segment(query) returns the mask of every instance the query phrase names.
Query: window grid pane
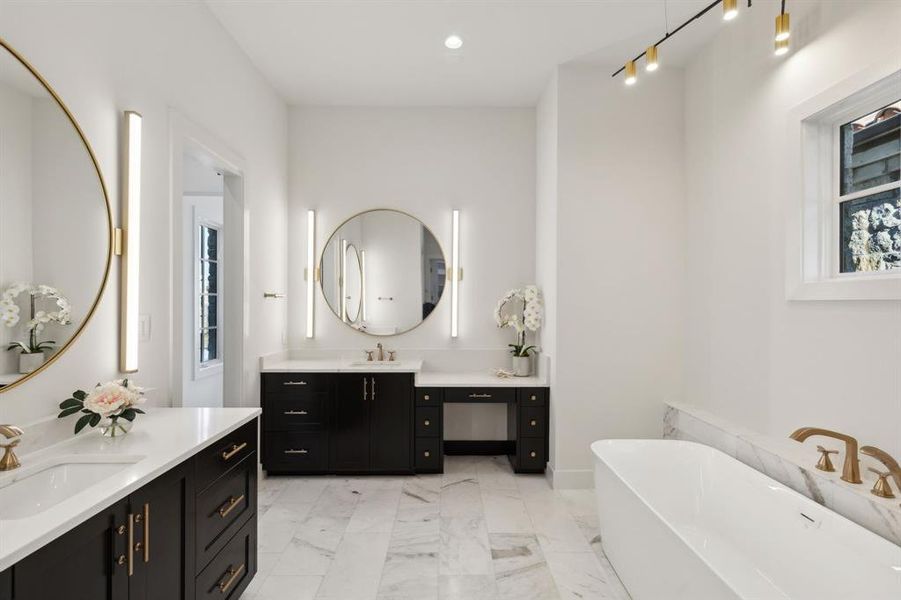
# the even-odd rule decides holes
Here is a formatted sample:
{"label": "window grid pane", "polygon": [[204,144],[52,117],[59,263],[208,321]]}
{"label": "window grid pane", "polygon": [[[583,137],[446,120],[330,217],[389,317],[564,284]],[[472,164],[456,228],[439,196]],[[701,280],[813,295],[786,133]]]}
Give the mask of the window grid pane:
{"label": "window grid pane", "polygon": [[901,177],[901,100],[845,124],[840,128],[841,194],[845,195],[898,181]]}
{"label": "window grid pane", "polygon": [[840,273],[886,271],[901,269],[901,189],[896,188],[891,190],[843,202],[839,204],[840,250]]}
{"label": "window grid pane", "polygon": [[219,248],[218,229],[202,225],[199,228],[199,272],[200,284],[198,300],[200,354],[199,359],[201,364],[219,360],[218,335],[218,306],[219,302],[218,289],[218,252]]}

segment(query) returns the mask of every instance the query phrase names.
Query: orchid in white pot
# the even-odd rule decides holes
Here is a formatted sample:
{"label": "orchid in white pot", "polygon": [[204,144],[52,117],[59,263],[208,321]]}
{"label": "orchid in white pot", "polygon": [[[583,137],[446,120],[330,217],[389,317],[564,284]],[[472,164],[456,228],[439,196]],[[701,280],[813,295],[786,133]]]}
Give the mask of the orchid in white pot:
{"label": "orchid in white pot", "polygon": [[140,414],[146,414],[137,406],[144,403],[144,390],[126,378],[99,384],[89,392],[77,390],[59,405],[60,411],[58,418],[62,418],[79,413],[82,415],[75,424],[74,433],[78,433],[87,426],[95,427],[99,426],[102,435],[109,437],[117,437],[128,433],[135,418]]}
{"label": "orchid in white pot", "polygon": [[529,285],[524,287],[510,290],[499,300],[495,310],[495,320],[499,328],[510,327],[516,331],[516,343],[509,344],[513,358],[514,374],[518,376],[528,376],[531,372],[531,357],[539,348],[535,345],[527,345],[527,332],[536,333],[540,328],[542,323],[543,303],[540,289],[535,285]]}
{"label": "orchid in white pot", "polygon": [[[7,351],[20,350],[20,373],[27,374],[37,369],[44,363],[45,357],[44,352],[53,348],[57,342],[50,340],[40,340],[39,336],[50,322],[68,326],[71,322],[71,303],[56,289],[44,284],[35,285],[23,283],[15,283],[6,289],[0,296],[0,319],[7,328],[14,328],[21,322],[20,309],[17,303],[18,297],[24,293],[28,295],[30,319],[24,324],[28,336],[26,341],[14,341],[8,344]],[[53,300],[56,309],[46,310],[39,308],[39,302]]]}

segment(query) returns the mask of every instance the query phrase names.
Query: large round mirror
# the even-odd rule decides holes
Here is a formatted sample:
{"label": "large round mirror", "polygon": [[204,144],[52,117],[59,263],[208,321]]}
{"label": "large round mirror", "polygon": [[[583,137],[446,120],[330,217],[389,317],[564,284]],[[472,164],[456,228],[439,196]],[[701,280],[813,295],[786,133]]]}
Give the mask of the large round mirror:
{"label": "large round mirror", "polygon": [[73,342],[93,312],[108,276],[111,253],[111,217],[106,193],[95,158],[74,119],[50,87],[26,61],[0,39],[0,346],[0,391],[4,391],[45,369]]}
{"label": "large round mirror", "polygon": [[374,335],[394,335],[414,329],[431,314],[444,292],[446,277],[446,263],[444,254],[435,236],[422,222],[408,214],[394,210],[380,209],[363,212],[348,219],[332,234],[325,246],[320,263],[320,282],[325,299],[334,314],[346,324],[360,331]]}

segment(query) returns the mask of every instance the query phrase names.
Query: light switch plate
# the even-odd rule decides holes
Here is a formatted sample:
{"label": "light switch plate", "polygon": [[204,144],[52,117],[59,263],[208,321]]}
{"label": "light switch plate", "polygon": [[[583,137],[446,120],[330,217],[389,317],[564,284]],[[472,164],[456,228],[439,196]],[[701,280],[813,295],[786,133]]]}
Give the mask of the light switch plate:
{"label": "light switch plate", "polygon": [[149,314],[139,314],[139,342],[149,342],[151,338],[151,318]]}

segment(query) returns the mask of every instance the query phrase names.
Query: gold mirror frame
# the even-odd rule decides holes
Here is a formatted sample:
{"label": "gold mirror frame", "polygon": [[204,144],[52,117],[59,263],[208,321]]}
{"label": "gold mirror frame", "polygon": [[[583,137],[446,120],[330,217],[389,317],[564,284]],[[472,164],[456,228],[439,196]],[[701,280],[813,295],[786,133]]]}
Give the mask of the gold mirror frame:
{"label": "gold mirror frame", "polygon": [[[356,260],[357,268],[359,272],[359,277],[357,278],[359,282],[359,293],[360,297],[356,309],[356,313],[353,319],[350,319],[350,315],[346,305],[344,309],[347,324],[353,324],[362,319],[363,315],[363,296],[364,292],[363,285],[364,285],[363,266],[360,253],[355,244],[347,244],[346,252],[342,260],[347,261],[347,253],[352,253]],[[346,298],[348,284],[346,278],[342,282],[342,287],[346,303]]]}
{"label": "gold mirror frame", "polygon": [[103,197],[107,220],[107,246],[106,261],[101,282],[96,296],[84,319],[69,339],[51,356],[38,368],[28,374],[24,374],[14,382],[0,388],[0,394],[16,388],[43,372],[67,351],[80,336],[94,315],[108,283],[113,257],[113,245],[114,229],[112,212],[107,187],[95,154],[83,131],[70,111],[57,93],[41,74],[20,54],[9,45],[4,38],[0,38],[0,46],[11,54],[29,72],[40,82],[63,112],[82,142],[90,158],[98,178]]}
{"label": "gold mirror frame", "polygon": [[[332,240],[344,225],[356,218],[372,212],[394,212],[408,217],[418,222],[422,227],[426,229],[435,241],[440,249],[446,265],[448,264],[447,254],[438,236],[419,218],[405,211],[394,208],[375,208],[362,211],[352,215],[340,223],[332,232],[327,239],[320,252],[316,267],[317,273],[318,288],[329,311],[333,315],[346,326],[359,333],[378,338],[399,336],[413,331],[425,323],[436,313],[438,308],[442,303],[445,297],[449,295],[446,287],[431,313],[414,326],[403,331],[391,334],[377,334],[354,327],[352,323],[345,322],[340,314],[336,313],[329,303],[324,290],[321,274],[323,269],[323,263],[325,256],[325,252]],[[446,266],[447,274],[451,270]],[[363,292],[361,287],[361,302]]]}

